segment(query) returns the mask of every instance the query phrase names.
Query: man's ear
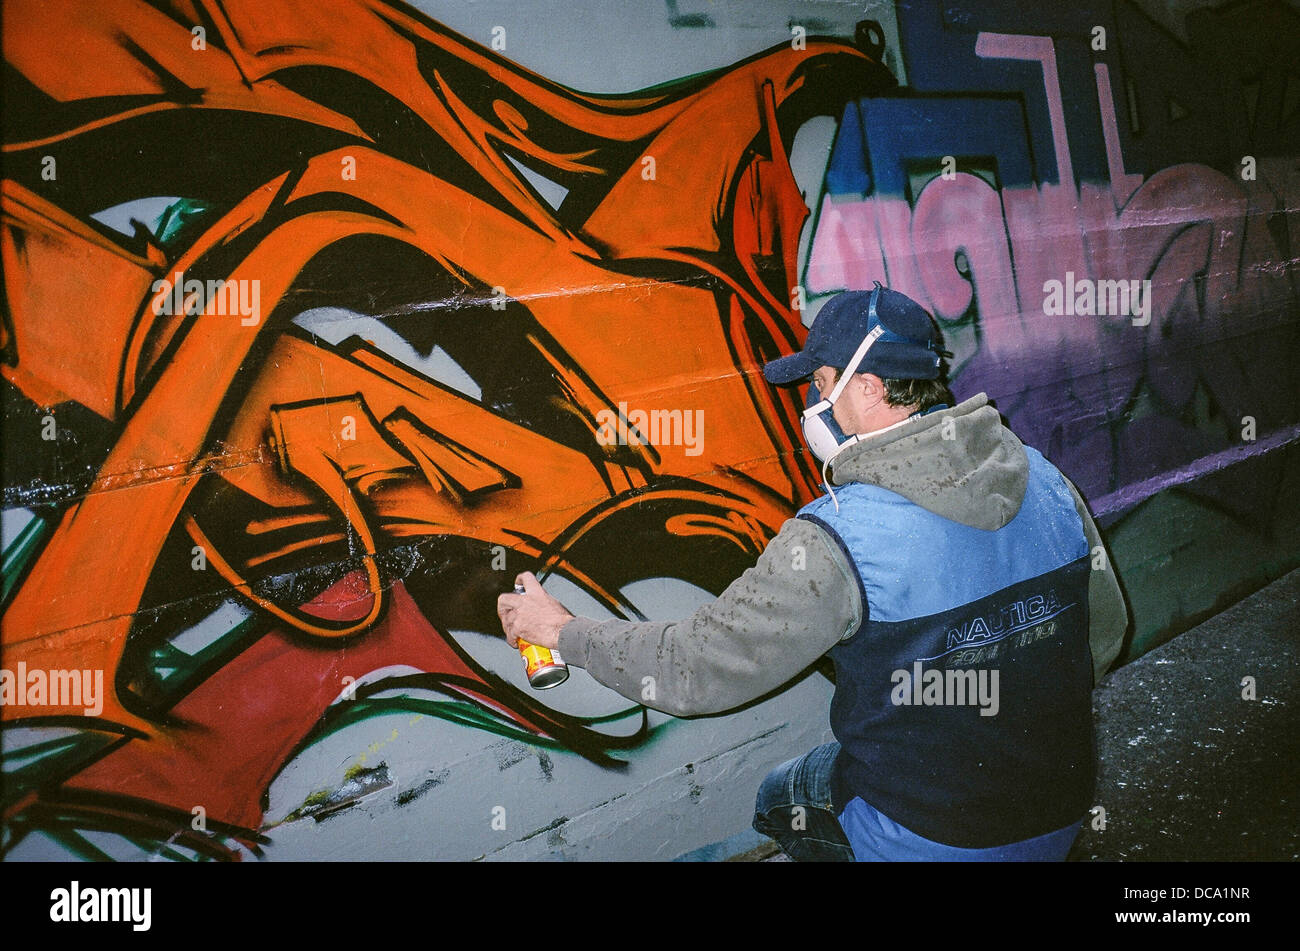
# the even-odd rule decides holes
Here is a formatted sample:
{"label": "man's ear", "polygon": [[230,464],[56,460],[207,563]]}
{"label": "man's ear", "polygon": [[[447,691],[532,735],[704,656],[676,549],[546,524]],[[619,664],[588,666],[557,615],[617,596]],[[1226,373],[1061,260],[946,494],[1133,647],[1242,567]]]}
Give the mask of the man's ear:
{"label": "man's ear", "polygon": [[884,397],[885,389],[884,383],[880,377],[871,373],[855,373],[855,379],[863,389],[863,396],[869,401]]}

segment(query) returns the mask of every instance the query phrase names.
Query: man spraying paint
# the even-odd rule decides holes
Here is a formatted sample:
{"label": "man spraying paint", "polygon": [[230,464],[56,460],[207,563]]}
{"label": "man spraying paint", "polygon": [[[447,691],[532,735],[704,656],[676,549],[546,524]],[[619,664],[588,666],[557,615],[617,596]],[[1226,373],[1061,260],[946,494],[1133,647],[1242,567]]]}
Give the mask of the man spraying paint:
{"label": "man spraying paint", "polygon": [[1091,804],[1095,772],[1089,692],[1119,652],[1129,618],[1116,579],[1086,505],[1061,473],[1007,429],[983,393],[957,404],[946,384],[938,331],[928,313],[908,297],[877,285],[875,291],[838,294],[818,314],[802,351],[766,364],[764,376],[776,386],[811,380],[803,422],[804,438],[822,463],[826,492],[786,521],[755,564],[714,601],[680,622],[637,622],[575,618],[527,572],[518,577],[526,593],[500,595],[498,609],[507,637],[556,648],[602,683],[639,703],[647,676],[656,684],[654,707],[679,716],[720,713],[764,695],[829,653],[837,676],[829,717],[836,740],[773,770],[759,789],[754,825],[796,859],[1063,860]]}

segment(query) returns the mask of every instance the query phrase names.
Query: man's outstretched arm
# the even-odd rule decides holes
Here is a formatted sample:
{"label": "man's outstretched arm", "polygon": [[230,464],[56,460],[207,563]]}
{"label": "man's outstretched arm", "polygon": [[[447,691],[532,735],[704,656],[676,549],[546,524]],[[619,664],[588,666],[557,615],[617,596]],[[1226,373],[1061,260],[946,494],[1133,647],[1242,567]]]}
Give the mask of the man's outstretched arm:
{"label": "man's outstretched arm", "polygon": [[553,636],[565,661],[585,668],[595,679],[632,700],[677,716],[717,713],[737,707],[777,687],[801,671],[862,624],[862,605],[855,574],[843,551],[818,525],[801,519],[789,519],[753,565],[715,600],[681,621],[637,622],[569,617],[553,598],[549,604],[529,595],[502,595],[498,606],[507,634],[545,645]]}

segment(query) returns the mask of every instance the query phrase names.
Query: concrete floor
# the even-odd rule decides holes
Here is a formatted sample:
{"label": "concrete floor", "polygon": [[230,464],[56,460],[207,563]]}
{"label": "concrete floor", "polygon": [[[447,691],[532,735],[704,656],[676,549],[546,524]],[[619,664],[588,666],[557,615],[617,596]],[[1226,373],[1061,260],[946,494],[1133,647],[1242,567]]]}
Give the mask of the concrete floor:
{"label": "concrete floor", "polygon": [[[1071,853],[1071,859],[1109,861],[1271,861],[1300,859],[1300,571],[1296,570],[1103,679],[1094,695],[1100,768],[1096,802],[1106,809],[1106,829],[1084,828]],[[1243,699],[1245,677],[1254,677],[1255,699]]]}

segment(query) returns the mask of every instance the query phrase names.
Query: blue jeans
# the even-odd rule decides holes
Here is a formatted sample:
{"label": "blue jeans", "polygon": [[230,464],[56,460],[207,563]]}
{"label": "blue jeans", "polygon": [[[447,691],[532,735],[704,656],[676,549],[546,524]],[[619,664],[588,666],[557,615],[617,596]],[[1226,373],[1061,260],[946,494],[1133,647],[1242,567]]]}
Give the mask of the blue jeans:
{"label": "blue jeans", "polygon": [[774,769],[761,784],[757,797],[753,829],[774,839],[793,861],[1064,861],[1079,830],[1082,819],[1059,830],[1019,842],[990,848],[970,849],[949,846],[923,838],[878,812],[857,797],[845,809],[846,822],[857,831],[861,853],[857,856],[831,802],[831,774],[840,746],[832,741]]}
{"label": "blue jeans", "polygon": [[833,810],[830,784],[832,767],[841,747],[834,742],[819,746],[809,753],[778,766],[764,780],[757,795],[753,829],[775,840],[791,859],[797,861],[854,861],[854,852]]}

